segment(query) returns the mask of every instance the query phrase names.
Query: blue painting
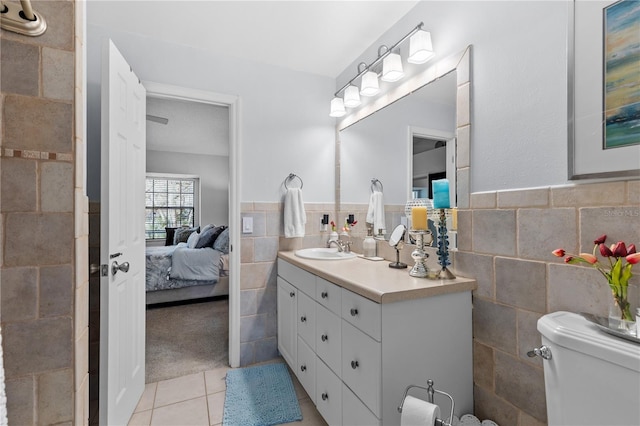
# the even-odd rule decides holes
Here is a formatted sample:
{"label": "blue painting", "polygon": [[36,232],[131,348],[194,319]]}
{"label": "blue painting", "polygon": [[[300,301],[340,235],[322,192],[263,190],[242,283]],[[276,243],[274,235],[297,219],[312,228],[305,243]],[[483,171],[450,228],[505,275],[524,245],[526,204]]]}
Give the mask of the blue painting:
{"label": "blue painting", "polygon": [[640,144],[640,0],[621,0],[609,6],[604,9],[604,137],[603,145],[604,149]]}

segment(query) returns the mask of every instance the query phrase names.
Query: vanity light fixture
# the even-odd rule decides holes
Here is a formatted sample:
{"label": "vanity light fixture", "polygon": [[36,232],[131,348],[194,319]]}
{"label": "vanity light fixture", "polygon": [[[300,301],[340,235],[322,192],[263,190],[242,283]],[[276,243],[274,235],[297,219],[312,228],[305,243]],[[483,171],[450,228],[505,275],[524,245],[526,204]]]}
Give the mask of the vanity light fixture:
{"label": "vanity light fixture", "polygon": [[[378,50],[378,56],[370,65],[362,62],[358,65],[358,74],[336,92],[331,102],[331,108],[330,117],[343,117],[346,113],[346,108],[355,108],[361,105],[360,96],[376,96],[380,91],[378,73],[375,67],[382,62],[382,68],[381,79],[386,82],[394,82],[400,80],[404,75],[402,60],[398,50],[399,45],[410,39],[410,49],[408,62],[418,64],[424,63],[434,56],[430,33],[421,29],[424,23],[420,22],[417,26],[397,42],[389,48],[383,44]],[[358,78],[361,78],[359,95],[357,90],[357,86],[353,84]],[[344,99],[340,96],[343,92]]]}
{"label": "vanity light fixture", "polygon": [[432,57],[434,56],[430,32],[420,30],[410,37],[410,51],[407,60],[409,63],[418,64],[422,64],[428,61]]}
{"label": "vanity light fixture", "polygon": [[344,93],[344,106],[350,108],[358,107],[361,103],[360,95],[358,87],[353,85],[349,85],[346,89]]}
{"label": "vanity light fixture", "polygon": [[330,114],[328,114],[332,117],[341,117],[345,115],[346,113],[345,106],[342,98],[336,97],[332,99],[330,109]]}

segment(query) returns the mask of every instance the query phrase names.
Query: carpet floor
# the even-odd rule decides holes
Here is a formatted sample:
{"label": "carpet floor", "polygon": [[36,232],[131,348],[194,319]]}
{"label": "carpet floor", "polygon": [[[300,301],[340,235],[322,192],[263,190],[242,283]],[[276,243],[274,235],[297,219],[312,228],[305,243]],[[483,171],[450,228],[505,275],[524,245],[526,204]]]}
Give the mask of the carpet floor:
{"label": "carpet floor", "polygon": [[146,314],[146,383],[151,383],[218,368],[228,366],[228,299],[224,298],[204,302],[147,309]]}

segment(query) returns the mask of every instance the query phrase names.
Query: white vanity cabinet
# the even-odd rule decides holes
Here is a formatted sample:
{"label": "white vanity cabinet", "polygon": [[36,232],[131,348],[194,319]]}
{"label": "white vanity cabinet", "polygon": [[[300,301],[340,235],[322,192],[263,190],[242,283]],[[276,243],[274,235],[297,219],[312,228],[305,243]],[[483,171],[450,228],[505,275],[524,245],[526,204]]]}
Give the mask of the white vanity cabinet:
{"label": "white vanity cabinet", "polygon": [[[278,264],[278,348],[327,423],[331,425],[400,425],[400,415],[397,410],[406,387],[412,384],[426,386],[428,378],[434,380],[436,388],[451,394],[455,399],[457,416],[473,411],[471,304],[471,289],[444,293],[439,289],[430,297],[410,297],[413,293],[389,303],[359,294],[360,288],[348,288],[353,281],[336,278],[335,283],[314,274],[279,257]],[[391,277],[410,280],[408,285],[411,289],[417,284],[436,286],[425,281],[412,281],[406,272]],[[435,399],[444,414],[450,409],[448,399],[440,400]],[[371,273],[372,277],[393,273],[382,269],[380,274]],[[369,266],[371,262],[358,259]]]}

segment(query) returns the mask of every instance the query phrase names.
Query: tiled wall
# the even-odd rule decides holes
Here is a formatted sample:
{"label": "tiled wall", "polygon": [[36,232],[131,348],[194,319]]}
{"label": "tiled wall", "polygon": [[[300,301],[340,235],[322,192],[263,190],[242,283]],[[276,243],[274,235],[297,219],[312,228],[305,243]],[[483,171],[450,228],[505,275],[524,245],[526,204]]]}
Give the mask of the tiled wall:
{"label": "tiled wall", "polygon": [[46,17],[48,24],[47,32],[39,37],[28,37],[5,31],[0,32],[2,70],[0,84],[0,101],[2,105],[1,188],[2,256],[1,313],[9,424],[29,424],[86,423],[86,407],[84,403],[88,381],[86,357],[88,334],[86,309],[88,289],[86,253],[88,229],[86,218],[88,207],[84,190],[82,125],[83,107],[76,108],[76,103],[82,105],[82,75],[73,72],[81,59],[81,14],[75,15],[76,3],[69,1],[33,1],[34,9]]}
{"label": "tiled wall", "polygon": [[[588,312],[604,316],[608,315],[610,291],[604,278],[593,268],[569,265],[551,254],[552,249],[563,248],[571,253],[592,252],[593,240],[602,234],[608,234],[608,244],[621,240],[627,243],[640,243],[640,181],[619,182],[471,194],[471,209],[459,211],[459,251],[455,256],[455,270],[461,275],[477,278],[478,284],[473,300],[475,414],[482,419],[492,419],[501,425],[546,425],[546,407],[544,381],[541,358],[528,358],[525,352],[542,344],[536,328],[537,320],[544,314],[557,311]],[[632,306],[640,306],[639,280],[637,276],[632,279]]]}

